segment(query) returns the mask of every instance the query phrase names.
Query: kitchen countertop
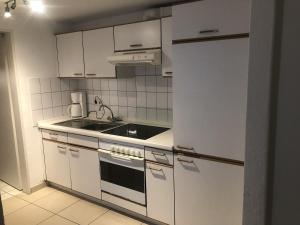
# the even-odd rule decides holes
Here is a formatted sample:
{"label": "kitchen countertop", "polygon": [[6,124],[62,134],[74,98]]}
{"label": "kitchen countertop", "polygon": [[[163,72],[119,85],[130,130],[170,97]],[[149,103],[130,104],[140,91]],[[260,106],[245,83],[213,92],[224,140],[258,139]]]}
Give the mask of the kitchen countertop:
{"label": "kitchen countertop", "polygon": [[[42,129],[52,130],[57,131],[87,136],[94,137],[98,138],[102,140],[108,140],[132,144],[161,149],[169,151],[173,151],[173,135],[172,128],[164,132],[146,140],[137,139],[119,136],[109,134],[105,134],[98,131],[93,131],[76,128],[67,127],[55,125],[57,123],[66,121],[71,119],[68,117],[61,117],[52,119],[40,121],[38,123],[38,127]],[[159,126],[161,125],[148,123],[133,122],[133,123],[149,125]],[[124,121],[124,123],[129,123],[132,121]],[[162,127],[168,127],[167,125]]]}

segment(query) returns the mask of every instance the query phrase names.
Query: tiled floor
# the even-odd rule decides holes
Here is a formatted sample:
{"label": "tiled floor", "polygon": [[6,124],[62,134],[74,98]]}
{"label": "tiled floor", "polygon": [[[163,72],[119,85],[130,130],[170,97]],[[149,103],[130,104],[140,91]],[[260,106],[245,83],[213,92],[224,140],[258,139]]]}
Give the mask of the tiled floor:
{"label": "tiled floor", "polygon": [[146,225],[141,222],[103,207],[86,201],[60,191],[49,187],[46,187],[30,195],[25,194],[0,181],[1,196],[3,203],[3,207],[5,219],[5,225],[79,225],[139,225]]}

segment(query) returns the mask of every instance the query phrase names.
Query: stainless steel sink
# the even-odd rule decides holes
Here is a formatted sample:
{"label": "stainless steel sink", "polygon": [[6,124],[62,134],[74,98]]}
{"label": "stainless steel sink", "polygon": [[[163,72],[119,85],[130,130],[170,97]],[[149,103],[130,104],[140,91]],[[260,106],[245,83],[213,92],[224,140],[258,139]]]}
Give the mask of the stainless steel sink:
{"label": "stainless steel sink", "polygon": [[93,120],[83,119],[72,119],[74,120],[63,121],[65,122],[56,123],[55,125],[81,129],[97,131],[103,131],[117,127],[123,125],[122,123],[106,122]]}

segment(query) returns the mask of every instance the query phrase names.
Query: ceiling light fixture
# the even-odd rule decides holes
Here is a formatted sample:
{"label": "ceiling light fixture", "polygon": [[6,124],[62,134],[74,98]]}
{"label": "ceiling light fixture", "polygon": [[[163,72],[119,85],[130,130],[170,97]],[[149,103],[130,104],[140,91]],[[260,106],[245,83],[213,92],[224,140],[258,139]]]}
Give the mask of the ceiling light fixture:
{"label": "ceiling light fixture", "polygon": [[[23,0],[24,4],[25,5],[30,7],[33,12],[38,13],[40,14],[45,12],[45,6],[42,1],[43,0]],[[16,0],[9,0],[3,4],[5,4],[5,6],[4,17],[7,18],[11,17],[11,11],[10,9],[14,10],[16,8],[17,4],[16,5]]]}
{"label": "ceiling light fixture", "polygon": [[38,13],[43,13],[45,11],[45,7],[42,1],[40,0],[31,0],[29,3],[29,5],[32,11]]}
{"label": "ceiling light fixture", "polygon": [[4,17],[7,18],[11,17],[11,14],[10,9],[8,5],[8,2],[5,7]]}

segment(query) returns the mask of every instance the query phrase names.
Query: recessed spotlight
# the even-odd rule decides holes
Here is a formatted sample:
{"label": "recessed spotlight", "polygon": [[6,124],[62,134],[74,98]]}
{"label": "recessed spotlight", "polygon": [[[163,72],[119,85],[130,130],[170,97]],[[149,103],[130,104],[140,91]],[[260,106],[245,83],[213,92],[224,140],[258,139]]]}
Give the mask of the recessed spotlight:
{"label": "recessed spotlight", "polygon": [[5,18],[10,18],[12,16],[10,10],[9,6],[8,5],[7,3],[6,5],[4,15]]}
{"label": "recessed spotlight", "polygon": [[44,13],[45,11],[45,6],[41,0],[31,0],[29,3],[29,5],[33,12],[40,13]]}

